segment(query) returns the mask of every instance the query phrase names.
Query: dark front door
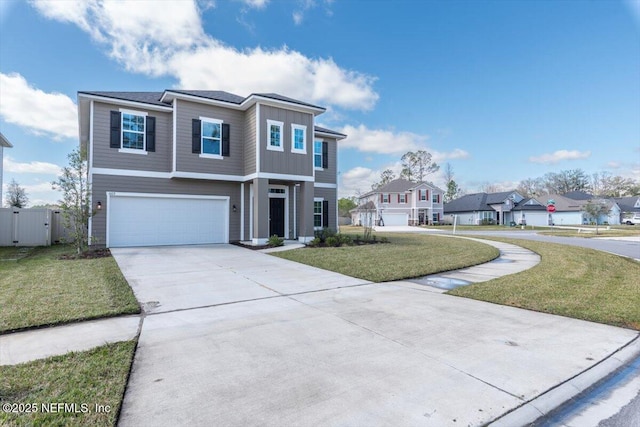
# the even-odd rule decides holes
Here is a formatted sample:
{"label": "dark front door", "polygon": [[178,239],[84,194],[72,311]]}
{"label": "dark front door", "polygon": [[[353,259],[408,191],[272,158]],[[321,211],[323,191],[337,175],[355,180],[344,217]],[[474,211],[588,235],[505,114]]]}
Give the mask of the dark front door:
{"label": "dark front door", "polygon": [[270,209],[269,213],[270,217],[270,236],[276,235],[280,237],[284,237],[285,233],[285,199],[281,198],[270,198]]}

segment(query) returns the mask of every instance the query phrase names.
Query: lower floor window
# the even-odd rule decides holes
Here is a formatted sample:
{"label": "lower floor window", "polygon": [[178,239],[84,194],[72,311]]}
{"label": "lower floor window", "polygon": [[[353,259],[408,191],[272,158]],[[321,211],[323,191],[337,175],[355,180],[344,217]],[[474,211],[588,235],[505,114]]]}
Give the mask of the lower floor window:
{"label": "lower floor window", "polygon": [[481,219],[493,219],[493,213],[488,211],[483,211],[481,214]]}
{"label": "lower floor window", "polygon": [[318,228],[322,228],[323,226],[322,222],[323,214],[323,202],[321,201],[314,201],[314,227]]}
{"label": "lower floor window", "polygon": [[433,223],[434,222],[439,222],[439,215],[438,213],[434,213],[432,216]]}

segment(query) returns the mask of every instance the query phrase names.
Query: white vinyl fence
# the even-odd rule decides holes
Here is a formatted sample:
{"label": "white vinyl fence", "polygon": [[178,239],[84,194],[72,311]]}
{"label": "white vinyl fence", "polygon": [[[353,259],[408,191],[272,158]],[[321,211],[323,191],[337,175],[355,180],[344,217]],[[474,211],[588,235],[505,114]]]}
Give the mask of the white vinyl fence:
{"label": "white vinyl fence", "polygon": [[64,227],[62,211],[43,208],[28,209],[10,208],[0,208],[0,246],[47,246],[69,240],[71,236],[70,232]]}

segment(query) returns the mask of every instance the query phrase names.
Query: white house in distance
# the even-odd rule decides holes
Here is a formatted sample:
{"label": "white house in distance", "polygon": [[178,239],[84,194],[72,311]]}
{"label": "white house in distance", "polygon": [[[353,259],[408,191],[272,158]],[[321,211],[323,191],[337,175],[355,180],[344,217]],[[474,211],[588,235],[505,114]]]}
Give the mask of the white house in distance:
{"label": "white house in distance", "polygon": [[514,219],[512,210],[525,198],[516,191],[506,191],[508,192],[490,193],[477,193],[465,195],[446,204],[444,208],[444,212],[447,217],[447,222],[453,222],[453,216],[457,216],[457,223],[461,225],[477,225],[488,224],[509,225]]}
{"label": "white house in distance", "polygon": [[5,147],[9,148],[13,147],[12,145],[1,132],[0,135],[0,205],[1,207],[4,199],[3,196],[3,151]]}
{"label": "white house in distance", "polygon": [[385,185],[363,195],[358,200],[358,207],[351,211],[353,225],[402,226],[440,223],[444,214],[443,191],[432,184],[425,182],[417,183],[402,179],[396,179]]}

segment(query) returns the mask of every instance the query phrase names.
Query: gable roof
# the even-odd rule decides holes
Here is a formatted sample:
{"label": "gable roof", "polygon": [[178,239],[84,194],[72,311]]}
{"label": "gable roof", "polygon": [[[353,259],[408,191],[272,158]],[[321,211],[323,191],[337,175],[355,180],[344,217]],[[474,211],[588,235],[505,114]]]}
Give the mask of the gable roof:
{"label": "gable roof", "polygon": [[574,200],[590,200],[594,198],[595,196],[591,194],[587,193],[583,191],[570,191],[572,192],[565,193],[561,196]]}
{"label": "gable roof", "polygon": [[379,193],[401,193],[411,191],[420,186],[424,184],[430,187],[435,190],[442,192],[444,191],[442,190],[431,183],[427,182],[420,182],[416,183],[402,178],[397,179],[393,180],[383,186],[377,188],[361,196],[362,197],[366,197],[372,194]]}
{"label": "gable roof", "polygon": [[514,207],[513,206],[512,211],[546,211],[546,206],[542,205],[539,201],[534,198],[528,198],[523,200]]}
{"label": "gable roof", "polygon": [[493,210],[490,205],[497,204],[502,204],[511,195],[517,191],[513,190],[511,191],[492,193],[475,193],[466,195],[444,204],[444,213],[484,211],[491,211]]}
{"label": "gable roof", "polygon": [[486,202],[488,205],[495,204],[500,204],[504,202],[509,196],[515,192],[515,190],[511,190],[511,191],[500,192],[496,193],[487,193],[486,196]]}
{"label": "gable roof", "polygon": [[613,198],[619,206],[623,212],[640,212],[640,196],[633,196],[629,197]]}

